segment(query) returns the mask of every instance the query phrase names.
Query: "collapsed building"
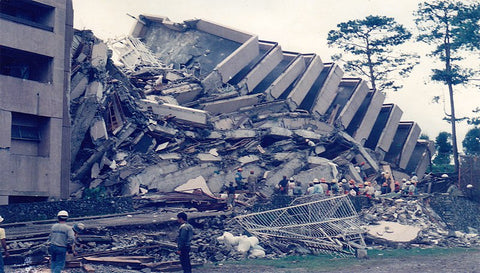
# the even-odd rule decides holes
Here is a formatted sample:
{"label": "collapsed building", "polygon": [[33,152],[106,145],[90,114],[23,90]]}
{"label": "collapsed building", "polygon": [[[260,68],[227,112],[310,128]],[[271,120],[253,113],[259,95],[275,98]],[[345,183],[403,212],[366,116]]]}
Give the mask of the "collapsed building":
{"label": "collapsed building", "polygon": [[[370,90],[364,79],[347,77],[337,63],[323,63],[319,55],[284,51],[277,42],[259,40],[258,36],[200,19],[175,23],[164,17],[140,15],[130,36],[109,41],[108,46],[87,31],[76,31],[72,47],[71,99],[72,131],[72,181],[78,190],[75,197],[97,188],[102,188],[102,194],[133,195],[148,191],[171,192],[178,186],[192,179],[203,178],[212,192],[218,193],[228,181],[233,181],[233,173],[239,166],[255,173],[263,183],[262,193],[269,196],[282,176],[293,177],[306,187],[307,182],[319,177],[330,179],[343,177],[363,181],[354,167],[364,161],[366,175],[373,181],[380,169],[391,170],[399,181],[414,171],[420,178],[426,171],[433,151],[433,142],[419,139],[420,127],[413,121],[401,121],[402,111],[397,105],[384,102],[385,96],[380,92]],[[116,65],[110,57],[120,62]]]}

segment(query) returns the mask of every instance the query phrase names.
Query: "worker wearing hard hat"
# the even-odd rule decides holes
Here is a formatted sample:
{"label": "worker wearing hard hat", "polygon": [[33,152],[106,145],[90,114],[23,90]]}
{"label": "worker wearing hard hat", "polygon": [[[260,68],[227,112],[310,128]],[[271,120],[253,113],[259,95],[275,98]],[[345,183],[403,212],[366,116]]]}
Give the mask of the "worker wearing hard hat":
{"label": "worker wearing hard hat", "polygon": [[69,216],[67,211],[63,210],[58,212],[57,216],[58,222],[52,226],[50,235],[48,241],[49,245],[49,252],[51,256],[51,273],[60,273],[63,268],[64,269],[67,250],[71,250],[73,246],[74,240],[74,231],[66,222]]}
{"label": "worker wearing hard hat", "polygon": [[[5,257],[9,257],[9,253],[7,249],[5,230],[6,229],[0,228],[0,241],[3,248]],[[4,263],[2,254],[0,251],[0,272],[4,273]],[[4,219],[1,215],[0,218],[0,223],[3,222]]]}

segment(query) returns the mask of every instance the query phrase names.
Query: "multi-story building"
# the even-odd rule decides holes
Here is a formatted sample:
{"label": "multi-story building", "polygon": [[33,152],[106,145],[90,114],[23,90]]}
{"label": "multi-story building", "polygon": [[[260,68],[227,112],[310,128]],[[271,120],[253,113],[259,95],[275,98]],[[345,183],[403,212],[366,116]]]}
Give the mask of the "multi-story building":
{"label": "multi-story building", "polygon": [[70,123],[68,105],[70,62],[70,50],[73,31],[73,10],[71,0],[1,0],[0,5],[0,151],[0,204],[45,200],[49,197],[64,198],[69,196],[70,158]]}

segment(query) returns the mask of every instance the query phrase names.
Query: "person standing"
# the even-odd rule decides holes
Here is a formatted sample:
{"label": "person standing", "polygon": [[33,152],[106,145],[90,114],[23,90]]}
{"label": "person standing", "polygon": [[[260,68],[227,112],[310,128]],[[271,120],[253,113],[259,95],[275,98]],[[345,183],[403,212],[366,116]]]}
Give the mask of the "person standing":
{"label": "person standing", "polygon": [[244,190],[244,186],[243,178],[242,174],[243,170],[242,168],[238,168],[234,178],[236,183],[237,189],[240,190]]}
{"label": "person standing", "polygon": [[[4,254],[6,258],[9,257],[9,253],[7,249],[6,238],[5,230],[4,228],[0,228],[0,238],[1,244],[4,250]],[[0,273],[4,273],[4,265],[3,256],[0,252]],[[0,216],[0,223],[3,222],[4,218]]]}
{"label": "person standing", "polygon": [[68,217],[68,212],[64,210],[58,212],[57,216],[58,222],[52,226],[50,235],[48,241],[50,245],[49,250],[51,257],[51,273],[60,273],[65,266],[65,262],[67,250],[72,250],[75,237],[72,227],[66,224]]}
{"label": "person standing", "polygon": [[190,251],[191,247],[190,246],[193,235],[193,228],[187,221],[187,216],[185,212],[181,212],[177,214],[177,220],[181,225],[178,232],[178,236],[177,240],[178,250],[177,252],[180,256],[180,260],[182,268],[185,273],[191,273]]}
{"label": "person standing", "polygon": [[283,176],[282,180],[278,183],[278,186],[280,194],[286,195],[288,192],[288,182],[289,182],[286,176]]}
{"label": "person standing", "polygon": [[233,183],[234,182],[230,182],[228,187],[226,188],[227,196],[227,209],[229,210],[234,208],[235,204],[235,199],[236,189]]}

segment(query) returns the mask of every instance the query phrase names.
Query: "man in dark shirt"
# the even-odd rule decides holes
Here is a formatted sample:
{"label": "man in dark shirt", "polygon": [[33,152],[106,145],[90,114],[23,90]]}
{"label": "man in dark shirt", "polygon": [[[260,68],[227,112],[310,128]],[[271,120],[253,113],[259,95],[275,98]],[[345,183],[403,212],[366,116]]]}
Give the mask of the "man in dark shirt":
{"label": "man in dark shirt", "polygon": [[187,221],[187,217],[186,213],[182,212],[177,215],[177,220],[181,225],[179,229],[178,237],[177,241],[178,247],[177,255],[178,253],[180,256],[180,260],[184,273],[191,273],[190,252],[190,243],[193,236],[193,228]]}

